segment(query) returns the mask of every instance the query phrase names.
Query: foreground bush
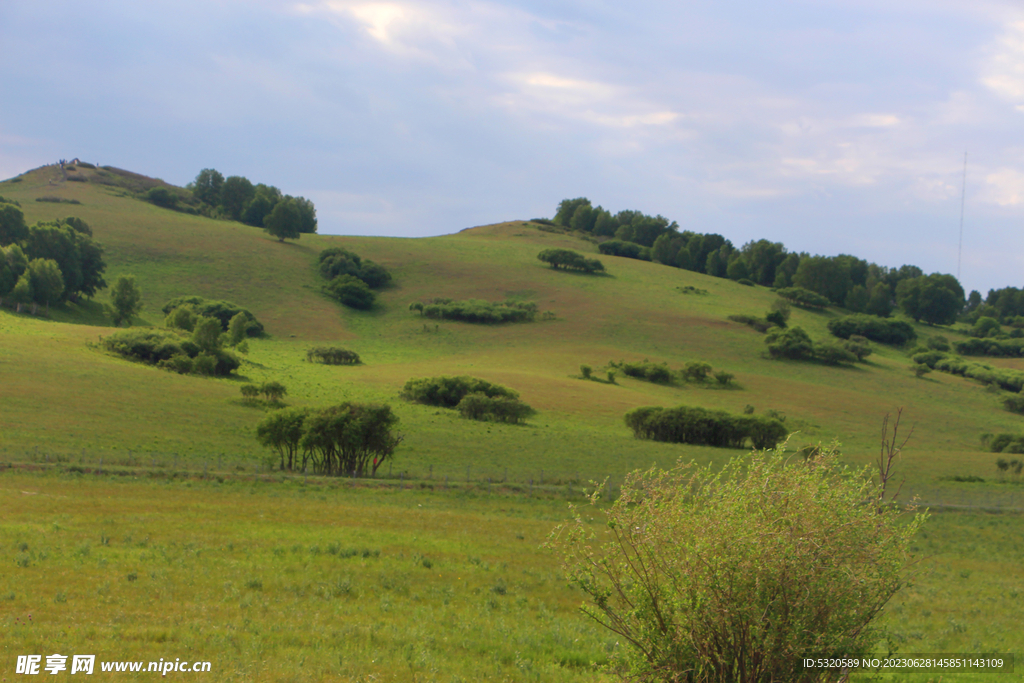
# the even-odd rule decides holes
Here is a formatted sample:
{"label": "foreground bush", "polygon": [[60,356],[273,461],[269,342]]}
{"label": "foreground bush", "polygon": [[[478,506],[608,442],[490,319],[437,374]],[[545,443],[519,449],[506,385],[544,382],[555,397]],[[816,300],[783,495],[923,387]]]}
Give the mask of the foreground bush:
{"label": "foreground bush", "polygon": [[490,397],[483,393],[469,393],[458,404],[457,409],[464,418],[485,421],[493,421],[518,424],[536,412],[528,405],[517,399],[504,396]]}
{"label": "foreground bush", "polygon": [[465,376],[450,377],[442,376],[441,377],[414,379],[408,380],[402,389],[402,397],[407,400],[428,405],[450,408],[456,408],[468,394],[479,394],[489,398],[518,399],[518,393],[505,387],[493,384],[481,379]]}
{"label": "foreground bush", "polygon": [[722,411],[710,411],[702,408],[682,406],[670,409],[659,407],[641,407],[625,414],[625,422],[636,438],[667,442],[724,447],[743,448],[748,437],[755,449],[774,447],[787,436],[787,431],[781,420],[769,417],[743,416],[731,415]]}
{"label": "foreground bush", "polygon": [[154,365],[183,374],[227,376],[241,365],[237,357],[216,345],[206,346],[175,331],[147,328],[137,328],[117,332],[103,339],[103,347],[128,359]]}
{"label": "foreground bush", "polygon": [[625,680],[711,683],[845,680],[838,669],[805,674],[800,659],[809,653],[851,657],[868,653],[882,635],[871,623],[904,582],[900,573],[907,561],[909,545],[926,518],[920,513],[905,524],[897,507],[876,504],[883,493],[863,471],[856,475],[839,466],[834,448],[805,460],[787,457],[781,449],[734,459],[719,472],[693,464],[630,474],[612,506],[599,505],[601,490],[592,494],[590,517],[607,516],[607,523],[595,524],[575,510],[575,521],[555,529],[550,545],[563,553],[563,567],[571,582],[587,596],[584,612],[621,639],[620,673]]}
{"label": "foreground bush", "polygon": [[852,336],[857,335],[881,343],[897,345],[901,345],[916,338],[916,333],[911,325],[904,321],[891,320],[870,315],[862,314],[857,314],[836,318],[828,322],[828,328],[831,334],[842,339],[848,339]]}

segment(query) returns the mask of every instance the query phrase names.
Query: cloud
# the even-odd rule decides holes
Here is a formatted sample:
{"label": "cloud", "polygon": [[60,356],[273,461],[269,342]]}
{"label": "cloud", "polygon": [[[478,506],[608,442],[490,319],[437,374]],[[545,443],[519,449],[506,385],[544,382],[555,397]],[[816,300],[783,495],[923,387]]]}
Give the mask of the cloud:
{"label": "cloud", "polygon": [[985,175],[984,179],[987,186],[983,197],[1003,207],[1024,205],[1024,171],[1011,168],[1001,168]]}
{"label": "cloud", "polygon": [[1016,104],[1016,109],[1021,111],[1024,104],[1024,21],[1014,21],[1007,25],[1003,33],[995,42],[981,79],[982,83],[1001,97]]}

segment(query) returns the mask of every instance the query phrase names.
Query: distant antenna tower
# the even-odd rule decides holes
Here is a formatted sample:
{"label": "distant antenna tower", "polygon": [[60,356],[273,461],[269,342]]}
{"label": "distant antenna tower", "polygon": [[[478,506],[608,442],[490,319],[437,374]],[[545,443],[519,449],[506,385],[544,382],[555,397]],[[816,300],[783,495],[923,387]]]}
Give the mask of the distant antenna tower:
{"label": "distant antenna tower", "polygon": [[965,150],[964,161],[961,208],[958,254],[957,280],[959,281],[961,272],[962,242],[963,234],[964,212],[966,187],[967,153]]}

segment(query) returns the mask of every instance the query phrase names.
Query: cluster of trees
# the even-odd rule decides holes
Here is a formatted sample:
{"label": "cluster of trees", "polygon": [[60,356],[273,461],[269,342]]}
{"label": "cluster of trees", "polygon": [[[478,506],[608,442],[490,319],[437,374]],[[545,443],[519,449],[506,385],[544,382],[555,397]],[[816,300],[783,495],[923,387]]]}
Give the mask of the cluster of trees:
{"label": "cluster of trees", "polygon": [[363,259],[355,253],[341,247],[332,247],[320,252],[318,269],[321,276],[329,282],[324,289],[334,298],[349,307],[364,310],[372,308],[376,295],[372,290],[383,288],[390,284],[392,277],[386,268],[367,259]]}
{"label": "cluster of trees", "polygon": [[402,397],[407,400],[427,405],[457,409],[463,417],[479,420],[489,420],[512,423],[519,423],[536,413],[531,407],[519,400],[519,394],[514,390],[477,378],[466,376],[442,377],[411,379],[407,381],[402,390]]}
{"label": "cluster of trees", "polygon": [[102,276],[106,268],[102,247],[92,239],[92,231],[86,222],[76,217],[48,222],[39,222],[30,227],[25,224],[23,212],[17,204],[0,198],[0,305],[5,300],[18,304],[52,305],[69,300],[76,301],[82,296],[90,298],[108,285]]}
{"label": "cluster of trees", "polygon": [[336,406],[318,409],[290,409],[275,411],[257,425],[257,438],[262,445],[274,449],[280,456],[281,470],[306,470],[308,466],[315,474],[357,477],[373,476],[384,462],[394,457],[394,453],[404,437],[396,431],[399,419],[386,404],[346,402]]}
{"label": "cluster of trees", "polygon": [[246,384],[240,387],[240,391],[245,401],[252,402],[256,400],[262,394],[266,401],[271,404],[279,404],[281,400],[287,393],[287,389],[282,383],[275,381],[268,381],[259,385],[251,384]]}
{"label": "cluster of trees", "polygon": [[576,270],[587,273],[593,273],[604,272],[604,267],[600,260],[587,258],[578,252],[566,249],[545,249],[538,254],[538,259],[550,265],[554,269]]}
{"label": "cluster of trees", "polygon": [[621,361],[608,363],[608,367],[627,376],[659,384],[670,384],[677,380],[696,383],[705,383],[713,376],[718,384],[724,386],[728,385],[734,380],[734,375],[725,371],[713,372],[713,366],[705,361],[690,361],[677,371],[671,370],[666,363],[655,363],[646,359],[642,361],[629,362]]}
{"label": "cluster of trees", "polygon": [[756,449],[773,448],[787,436],[787,430],[780,420],[769,417],[731,415],[723,411],[712,411],[697,407],[680,406],[676,408],[644,407],[635,409],[625,414],[625,422],[636,438],[675,443],[683,443],[721,447],[743,448],[749,438]]}
{"label": "cluster of trees", "polygon": [[408,306],[410,310],[417,311],[423,316],[431,319],[452,320],[472,323],[491,324],[529,322],[535,319],[538,306],[532,302],[520,302],[509,300],[502,302],[493,302],[478,300],[455,301],[447,298],[435,298],[426,303],[414,302]]}
{"label": "cluster of trees", "polygon": [[[1013,453],[1015,454],[1024,453],[1024,434],[1001,433],[994,435],[988,434],[983,437],[983,441],[987,445],[989,452],[1004,453]],[[1007,461],[1000,459],[997,462],[997,466],[1003,473],[1012,467],[1018,476],[1024,468],[1024,464],[1017,460]]]}
{"label": "cluster of trees", "polygon": [[937,350],[915,349],[911,358],[916,365],[923,365],[932,370],[936,370],[973,379],[985,385],[995,386],[1014,393],[1020,393],[1024,387],[1024,372],[1008,369],[997,369],[990,366],[964,360],[956,356]]}
{"label": "cluster of trees", "polygon": [[240,366],[239,358],[222,347],[222,334],[218,320],[211,318],[201,318],[190,335],[172,330],[141,328],[119,331],[103,339],[103,346],[108,350],[129,359],[138,361],[183,374],[191,374],[211,376],[228,376]]}
{"label": "cluster of trees", "polygon": [[264,327],[249,310],[228,301],[207,299],[197,296],[181,296],[170,300],[162,307],[166,326],[192,332],[200,318],[212,318],[218,322],[222,331],[228,334],[228,343],[235,346],[246,337],[260,337],[264,332]]}
{"label": "cluster of trees", "polygon": [[[260,183],[255,185],[244,176],[231,176],[226,178],[215,169],[203,169],[187,187],[199,202],[207,215],[232,219],[256,227],[262,227],[281,241],[285,239],[296,239],[305,233],[315,233],[317,229],[316,211],[312,201],[305,198],[285,195],[277,188]],[[151,201],[159,203],[151,197]]]}
{"label": "cluster of trees", "polygon": [[839,338],[848,339],[855,336],[860,336],[881,343],[895,345],[902,345],[917,338],[916,332],[910,324],[904,321],[881,319],[877,317],[863,314],[854,314],[831,319],[827,326],[831,334]]}
{"label": "cluster of trees", "polygon": [[[912,264],[890,269],[850,255],[826,256],[789,252],[782,243],[762,239],[749,242],[738,249],[722,235],[678,230],[678,225],[661,216],[651,217],[636,211],[624,211],[613,215],[581,197],[562,201],[553,220],[555,224],[594,235],[612,238],[599,244],[600,253],[647,260],[706,274],[781,289],[796,287],[820,295],[831,305],[844,306],[850,311],[888,317],[897,305],[912,318],[932,324],[950,324],[964,308],[964,291],[953,276],[937,274],[925,276],[921,269]],[[1024,315],[1024,296],[1017,297],[1015,291],[989,292],[993,307],[1000,306],[999,311],[1018,311],[1013,315]]]}
{"label": "cluster of trees", "polygon": [[317,362],[330,365],[353,365],[360,364],[361,360],[359,356],[356,352],[338,347],[313,347],[307,351],[307,360],[310,362]]}
{"label": "cluster of trees", "polygon": [[901,586],[908,550],[927,515],[917,513],[907,522],[902,506],[887,505],[884,484],[875,484],[866,473],[851,474],[841,466],[834,446],[804,461],[778,450],[730,460],[722,469],[681,463],[668,472],[657,469],[630,474],[611,506],[601,501],[601,489],[590,497],[591,511],[574,511],[574,520],[556,529],[550,544],[563,555],[563,570],[588,600],[583,611],[623,642],[614,662],[625,680],[706,682],[815,681],[846,680],[846,670],[804,670],[800,658],[811,652],[855,658],[869,654],[884,634],[871,623]]}
{"label": "cluster of trees", "polygon": [[1013,287],[1007,287],[1000,289],[991,289],[983,300],[979,292],[973,290],[968,297],[965,309],[965,320],[973,324],[983,317],[993,318],[1000,324],[1012,326],[1018,328],[1024,327],[1024,290]]}
{"label": "cluster of trees", "polygon": [[873,352],[865,336],[854,335],[839,345],[827,343],[815,343],[804,329],[800,327],[774,328],[764,337],[769,355],[775,359],[804,360],[816,360],[827,365],[850,364],[863,360]]}
{"label": "cluster of trees", "polygon": [[953,344],[957,353],[970,356],[1017,357],[1024,357],[1024,339],[1009,339],[978,338],[962,341],[958,341]]}

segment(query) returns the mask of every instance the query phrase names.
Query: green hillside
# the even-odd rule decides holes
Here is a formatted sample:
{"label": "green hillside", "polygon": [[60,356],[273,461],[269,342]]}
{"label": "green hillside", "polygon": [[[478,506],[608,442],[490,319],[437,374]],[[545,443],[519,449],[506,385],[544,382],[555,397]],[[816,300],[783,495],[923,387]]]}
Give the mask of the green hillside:
{"label": "green hillside", "polygon": [[[1000,409],[998,398],[969,380],[939,373],[915,379],[903,351],[876,344],[868,363],[844,368],[767,359],[762,334],[726,318],[731,314],[763,315],[776,296],[769,290],[640,261],[603,255],[609,275],[597,277],[552,270],[535,258],[540,249],[558,247],[596,253],[595,244],[520,221],[485,226],[446,236],[417,239],[318,236],[282,243],[247,225],[173,212],[132,197],[119,185],[62,181],[59,167],[43,167],[0,185],[1,194],[20,202],[28,223],[73,215],[86,219],[106,251],[108,282],[123,273],[134,273],[143,290],[145,307],[136,325],[162,325],[162,303],[175,296],[195,295],[230,300],[252,310],[269,334],[254,342],[238,379],[203,379],[172,374],[115,358],[90,345],[111,332],[97,301],[53,310],[51,320],[0,312],[6,387],[13,389],[3,419],[3,446],[15,460],[41,446],[61,454],[146,454],[157,458],[260,457],[253,433],[264,412],[241,403],[238,388],[243,381],[279,380],[287,386],[289,405],[320,406],[356,398],[393,402],[406,437],[396,464],[418,478],[426,473],[484,477],[535,478],[586,479],[684,457],[721,458],[732,454],[721,450],[635,441],[622,422],[623,413],[641,405],[691,405],[740,413],[747,405],[784,414],[799,443],[839,439],[852,462],[865,462],[875,453],[882,416],[901,405],[915,429],[907,471],[913,490],[933,495],[948,488],[938,480],[947,475],[994,475],[993,457],[979,449],[981,433],[1020,430],[1020,418]],[[539,413],[526,427],[464,422],[450,412],[400,402],[396,396],[407,378],[466,373],[515,388]],[[315,266],[319,250],[339,244],[389,268],[395,279],[370,313],[350,310],[325,297]],[[646,359],[676,367],[697,359],[734,374],[739,389],[655,385],[619,375],[615,384],[578,380],[581,363],[600,369],[609,361]],[[435,298],[533,301],[555,318],[527,324],[488,326],[426,320],[407,309],[410,302]],[[336,342],[358,352],[365,362],[359,367],[326,367],[305,362],[305,352],[313,343]],[[790,324],[803,326],[815,339],[828,339],[827,321],[842,311],[812,312],[795,309]],[[75,204],[35,201],[39,196],[79,201]],[[62,428],[54,430],[46,415],[61,414]],[[688,286],[708,291],[706,295],[682,292]],[[510,440],[516,443],[514,459],[506,456]],[[936,332],[918,325],[922,337]]]}
{"label": "green hillside", "polygon": [[[0,195],[20,202],[28,224],[75,215],[87,221],[105,252],[108,281],[132,273],[143,290],[145,307],[134,326],[163,325],[162,305],[174,296],[197,295],[234,302],[255,314],[268,334],[251,340],[237,377],[207,378],[177,374],[112,356],[98,342],[115,331],[102,311],[108,293],[35,316],[0,307],[0,504],[0,630],[0,659],[32,652],[94,651],[107,660],[188,657],[213,661],[216,681],[575,681],[614,680],[598,669],[619,646],[616,638],[576,613],[582,595],[568,587],[544,541],[589,480],[610,477],[614,487],[629,470],[684,458],[719,464],[745,451],[638,441],[624,425],[623,414],[639,406],[683,406],[784,415],[795,446],[839,439],[846,462],[861,466],[877,456],[883,416],[903,406],[903,434],[915,429],[899,466],[906,497],[914,493],[943,513],[935,515],[912,547],[918,576],[892,603],[885,620],[902,652],[1019,652],[1019,539],[1024,502],[1018,477],[997,474],[994,454],[981,450],[982,433],[1022,432],[1022,418],[1002,409],[1000,395],[964,378],[938,372],[917,379],[905,351],[877,344],[867,362],[845,367],[768,359],[762,334],[727,317],[764,314],[777,296],[770,290],[636,260],[600,255],[608,274],[596,276],[551,269],[536,258],[541,249],[564,248],[597,255],[596,243],[526,221],[512,221],[421,239],[308,235],[284,244],[253,227],[155,207],[136,194],[162,182],[130,173],[80,167],[81,181],[67,181],[59,167],[44,167],[0,184]],[[242,384],[283,382],[288,406],[323,407],[350,400],[388,402],[399,417],[404,440],[377,484],[273,471],[276,457],[256,443],[255,430],[270,408],[241,399]],[[398,396],[408,378],[466,374],[513,388],[538,412],[523,425],[464,420],[454,411],[405,402]],[[317,269],[319,252],[339,245],[387,267],[394,279],[371,311],[354,311],[325,296]],[[423,318],[408,305],[437,298],[534,301],[543,314],[529,324],[479,325]],[[614,383],[581,379],[582,363],[603,381],[607,362],[646,360],[677,368],[697,359],[735,375],[735,386],[653,384],[617,374]],[[316,345],[341,345],[360,354],[362,365],[330,366],[306,362],[306,351]],[[828,321],[845,311],[793,311],[789,322],[826,341]],[[942,681],[1021,680],[956,672]],[[917,325],[918,336],[961,334]],[[1001,359],[991,365],[1024,369],[1023,361]],[[924,674],[897,680],[935,680]]]}

